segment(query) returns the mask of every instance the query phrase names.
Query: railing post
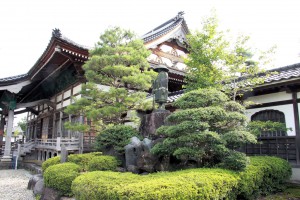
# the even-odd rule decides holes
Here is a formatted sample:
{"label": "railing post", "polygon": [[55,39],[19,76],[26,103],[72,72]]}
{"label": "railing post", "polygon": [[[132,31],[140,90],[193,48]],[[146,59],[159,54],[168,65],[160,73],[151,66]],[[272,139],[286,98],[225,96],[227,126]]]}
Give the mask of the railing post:
{"label": "railing post", "polygon": [[59,137],[57,137],[56,146],[56,150],[60,150],[61,140],[61,138]]}

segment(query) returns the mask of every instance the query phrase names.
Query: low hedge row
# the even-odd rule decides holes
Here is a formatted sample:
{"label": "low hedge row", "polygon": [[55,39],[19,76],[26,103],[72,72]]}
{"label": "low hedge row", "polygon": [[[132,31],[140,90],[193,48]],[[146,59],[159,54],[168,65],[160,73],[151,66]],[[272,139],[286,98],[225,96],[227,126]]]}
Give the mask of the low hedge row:
{"label": "low hedge row", "polygon": [[[68,156],[68,162],[71,162],[77,164],[81,167],[81,171],[87,171],[89,163],[93,158],[102,157],[102,153],[100,152],[92,152],[94,153],[78,154],[73,154]],[[60,163],[60,156],[57,156],[46,160],[42,165],[42,171],[45,172],[45,170],[49,167]]]}
{"label": "low hedge row", "polygon": [[72,189],[76,199],[81,200],[116,199],[152,199],[154,200],[163,199],[222,199],[226,198],[232,194],[233,189],[237,188],[238,182],[238,176],[229,171],[220,169],[194,169],[192,170],[186,170],[175,172],[158,173],[145,176],[136,175],[131,173],[123,173],[99,171],[87,173],[80,176],[75,179],[72,184]]}
{"label": "low hedge row", "polygon": [[220,169],[194,169],[172,172],[158,173],[142,176],[129,173],[106,172],[100,171],[86,173],[76,178],[72,184],[72,190],[77,200],[116,199],[198,199],[255,199],[258,195],[273,192],[281,188],[282,184],[291,176],[291,168],[287,162],[279,158],[271,157],[251,157],[251,164],[247,167],[245,171],[240,172],[236,172]]}
{"label": "low hedge row", "polygon": [[70,196],[72,195],[71,186],[72,183],[75,178],[80,175],[80,166],[74,163],[70,163],[66,162],[67,163],[57,164],[49,167],[45,170],[44,175],[44,180],[45,186],[50,187],[57,190],[62,194],[60,195]]}

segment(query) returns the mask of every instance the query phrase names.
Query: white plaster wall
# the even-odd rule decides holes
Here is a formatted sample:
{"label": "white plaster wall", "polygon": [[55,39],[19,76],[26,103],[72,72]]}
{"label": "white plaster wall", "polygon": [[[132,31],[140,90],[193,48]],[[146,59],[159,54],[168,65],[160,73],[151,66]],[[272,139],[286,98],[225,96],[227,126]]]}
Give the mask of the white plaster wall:
{"label": "white plaster wall", "polygon": [[290,93],[282,92],[278,92],[280,93],[275,93],[271,94],[261,95],[247,98],[247,101],[253,101],[255,103],[265,103],[281,101],[287,100],[291,100],[292,98],[292,94]]}
{"label": "white plaster wall", "polygon": [[285,116],[286,126],[288,128],[292,128],[292,131],[288,131],[287,134],[290,136],[294,136],[295,134],[294,116],[293,111],[293,105],[291,104],[287,104],[289,105],[274,106],[262,108],[248,109],[247,108],[246,114],[250,122],[251,118],[251,116],[257,112],[264,110],[277,110],[283,112]]}

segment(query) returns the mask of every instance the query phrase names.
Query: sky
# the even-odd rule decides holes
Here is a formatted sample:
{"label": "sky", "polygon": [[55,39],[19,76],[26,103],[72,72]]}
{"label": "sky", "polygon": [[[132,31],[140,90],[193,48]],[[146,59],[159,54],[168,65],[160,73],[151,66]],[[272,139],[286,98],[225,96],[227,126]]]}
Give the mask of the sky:
{"label": "sky", "polygon": [[65,0],[8,0],[0,2],[0,78],[27,73],[44,51],[51,37],[52,29],[59,28],[63,35],[78,43],[92,48],[102,32],[109,27],[119,26],[135,31],[138,35],[142,35],[168,20],[176,16],[179,11],[185,11],[184,17],[190,30],[199,30],[201,26],[201,20],[210,14],[211,10],[215,9],[219,20],[220,28],[224,30],[230,29],[232,34],[240,33],[251,37],[251,46],[264,50],[269,49],[272,45],[277,45],[277,51],[275,55],[274,66],[280,67],[300,62],[300,11],[300,1],[294,0],[183,0],[153,0],[149,1],[135,0]]}

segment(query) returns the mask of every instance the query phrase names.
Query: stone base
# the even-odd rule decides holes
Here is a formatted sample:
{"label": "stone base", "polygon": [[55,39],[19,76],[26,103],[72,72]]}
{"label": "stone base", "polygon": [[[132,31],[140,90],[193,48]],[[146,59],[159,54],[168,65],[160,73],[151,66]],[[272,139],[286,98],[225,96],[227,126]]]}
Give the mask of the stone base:
{"label": "stone base", "polygon": [[165,125],[165,120],[171,113],[170,111],[164,110],[156,110],[156,111],[150,114],[144,115],[141,122],[140,131],[143,136],[147,138],[155,139],[159,137],[160,136],[156,134],[156,131],[160,126]]}
{"label": "stone base", "polygon": [[4,156],[1,158],[1,162],[11,162],[12,161],[12,157],[10,156]]}

